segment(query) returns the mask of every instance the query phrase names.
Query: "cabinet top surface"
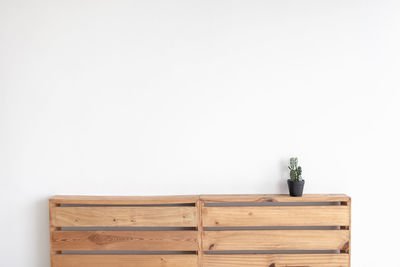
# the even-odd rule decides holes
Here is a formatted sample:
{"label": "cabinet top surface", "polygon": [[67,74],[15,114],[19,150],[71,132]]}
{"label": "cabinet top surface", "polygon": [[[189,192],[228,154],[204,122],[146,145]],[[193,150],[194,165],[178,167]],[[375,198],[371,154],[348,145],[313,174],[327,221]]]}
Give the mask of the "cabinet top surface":
{"label": "cabinet top surface", "polygon": [[286,194],[214,194],[212,195],[179,195],[171,196],[173,195],[157,196],[94,196],[72,195],[60,195],[50,198],[50,203],[61,204],[113,204],[117,205],[142,204],[169,204],[190,203],[194,203],[198,201],[211,202],[209,203],[232,202],[345,202],[350,201],[350,197],[344,194],[306,194],[301,197],[291,197]]}

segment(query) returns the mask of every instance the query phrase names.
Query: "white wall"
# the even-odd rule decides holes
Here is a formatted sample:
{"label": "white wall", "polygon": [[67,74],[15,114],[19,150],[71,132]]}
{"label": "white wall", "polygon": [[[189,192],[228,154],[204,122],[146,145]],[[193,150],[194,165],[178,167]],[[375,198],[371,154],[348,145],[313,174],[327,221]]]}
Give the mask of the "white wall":
{"label": "white wall", "polygon": [[399,124],[400,106],[400,3],[396,0],[332,0],[176,1],[172,0],[110,1],[26,1],[0,0],[0,232],[0,266],[27,267],[48,267],[48,214],[47,199],[54,194],[140,195],[161,194],[240,193],[286,193],[286,163],[290,156],[297,155],[303,167],[307,193],[347,193],[353,197],[353,267],[394,266],[398,261],[399,219],[394,217],[398,211],[400,128]]}

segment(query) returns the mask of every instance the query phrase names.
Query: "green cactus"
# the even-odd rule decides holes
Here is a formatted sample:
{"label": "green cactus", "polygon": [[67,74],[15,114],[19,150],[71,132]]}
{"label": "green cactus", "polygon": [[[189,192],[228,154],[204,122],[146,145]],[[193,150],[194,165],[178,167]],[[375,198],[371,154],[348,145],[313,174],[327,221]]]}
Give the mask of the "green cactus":
{"label": "green cactus", "polygon": [[290,179],[293,181],[302,181],[302,169],[299,165],[298,167],[298,158],[290,158],[290,166],[288,166],[288,167],[290,171]]}

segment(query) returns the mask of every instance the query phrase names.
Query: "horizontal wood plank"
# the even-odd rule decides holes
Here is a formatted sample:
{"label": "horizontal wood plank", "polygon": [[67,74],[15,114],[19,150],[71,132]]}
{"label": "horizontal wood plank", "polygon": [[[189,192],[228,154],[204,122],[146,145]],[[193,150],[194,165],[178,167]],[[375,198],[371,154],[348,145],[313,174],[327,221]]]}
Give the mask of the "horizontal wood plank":
{"label": "horizontal wood plank", "polygon": [[195,203],[199,199],[205,202],[217,203],[240,202],[346,202],[350,201],[350,197],[343,194],[306,194],[301,197],[291,197],[286,194],[244,194],[240,195],[230,194],[222,195],[188,195],[166,196],[97,196],[63,195],[55,196],[50,199],[50,203],[62,204],[109,205],[131,205],[172,204]]}
{"label": "horizontal wood plank", "polygon": [[348,246],[349,238],[349,231],[345,230],[252,230],[250,231],[244,230],[238,231],[207,231],[203,232],[203,250],[221,251],[222,250],[340,250]]}
{"label": "horizontal wood plank", "polygon": [[256,255],[245,255],[203,255],[203,267],[349,267],[348,258],[349,260],[349,254],[278,254]]}
{"label": "horizontal wood plank", "polygon": [[54,231],[52,237],[52,248],[57,251],[78,251],[95,250],[105,251],[109,250],[156,251],[198,251],[197,231]]}
{"label": "horizontal wood plank", "polygon": [[61,204],[73,204],[96,205],[140,205],[175,204],[196,203],[200,196],[192,195],[163,196],[85,196],[63,195],[58,195],[60,196],[55,196],[50,199],[50,203]]}
{"label": "horizontal wood plank", "polygon": [[348,226],[350,222],[348,206],[261,206],[250,206],[246,207],[204,207],[202,210],[203,226],[206,227],[251,226]]}
{"label": "horizontal wood plank", "polygon": [[53,267],[197,267],[197,255],[68,255],[58,254],[53,256]]}
{"label": "horizontal wood plank", "polygon": [[350,197],[346,195],[342,194],[306,194],[301,197],[292,197],[287,194],[248,194],[228,195],[220,194],[218,195],[201,195],[200,199],[205,202],[216,203],[223,203],[246,202],[256,202],[260,203],[265,202],[346,202],[350,201]]}
{"label": "horizontal wood plank", "polygon": [[54,207],[52,210],[52,226],[57,227],[133,227],[137,226],[146,227],[193,227],[197,226],[197,212],[196,207]]}

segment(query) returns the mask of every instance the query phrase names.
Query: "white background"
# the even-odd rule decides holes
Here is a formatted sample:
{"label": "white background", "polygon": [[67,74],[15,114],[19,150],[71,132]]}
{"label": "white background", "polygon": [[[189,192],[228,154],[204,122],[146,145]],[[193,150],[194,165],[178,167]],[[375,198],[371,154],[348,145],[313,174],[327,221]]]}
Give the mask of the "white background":
{"label": "white background", "polygon": [[400,129],[400,1],[311,0],[175,1],[171,0],[113,1],[43,1],[0,1],[0,251],[0,266],[25,267],[48,267],[48,198],[55,194],[133,195],[223,193],[286,193],[287,161],[290,156],[298,156],[306,180],[305,193],[347,193],[353,198],[352,264],[357,267],[398,266],[399,219],[395,218],[398,212]]}

